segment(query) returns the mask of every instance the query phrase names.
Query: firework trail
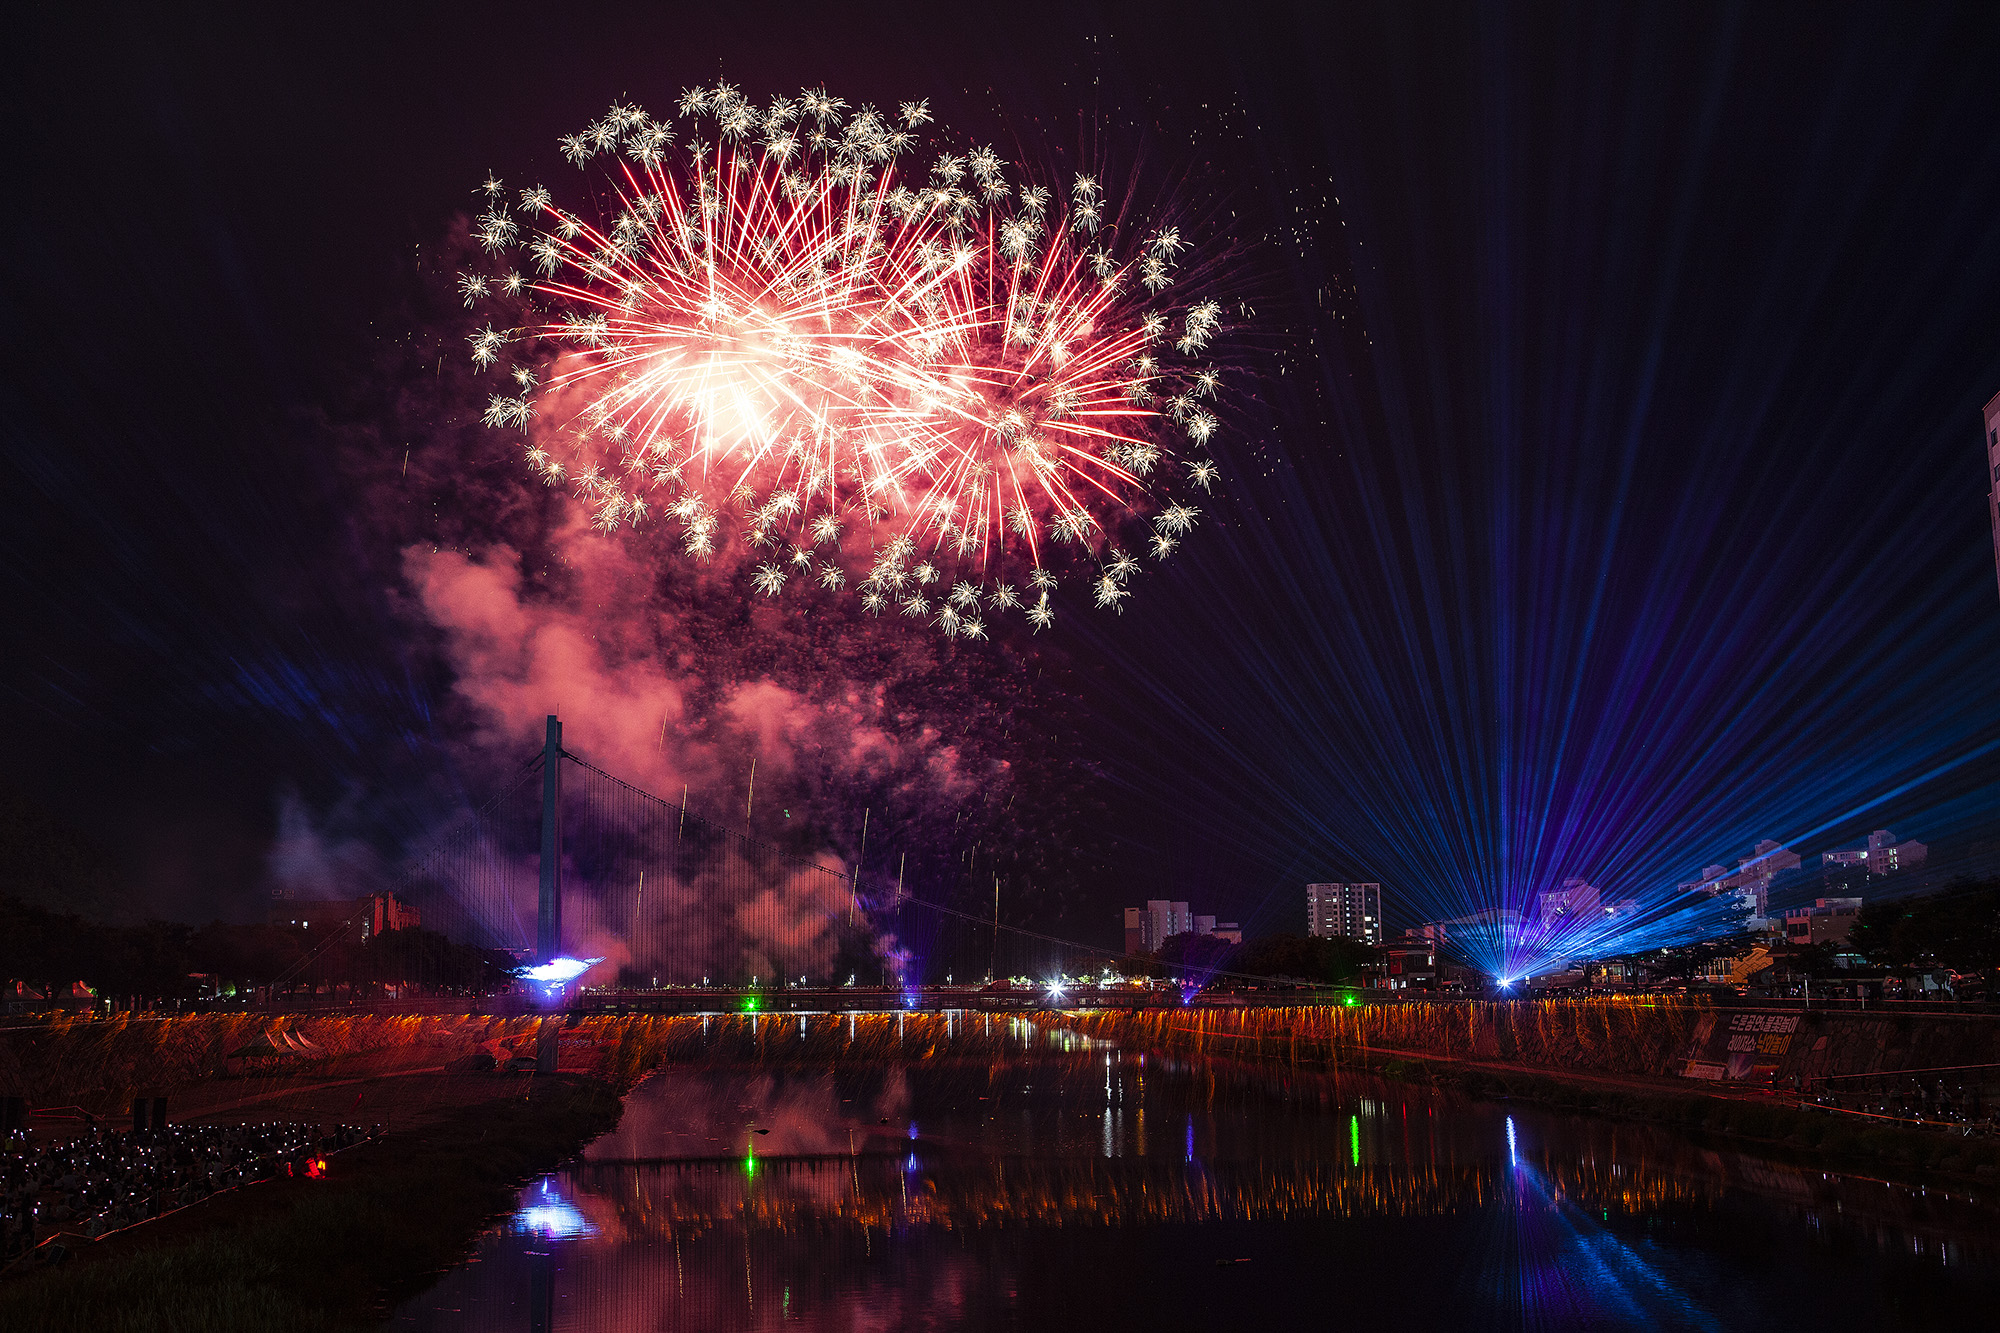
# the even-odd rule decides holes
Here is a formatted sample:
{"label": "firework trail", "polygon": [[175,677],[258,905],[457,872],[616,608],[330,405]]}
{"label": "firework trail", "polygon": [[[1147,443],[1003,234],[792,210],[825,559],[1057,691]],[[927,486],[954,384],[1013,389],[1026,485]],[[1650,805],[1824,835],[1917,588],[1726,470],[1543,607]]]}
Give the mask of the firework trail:
{"label": "firework trail", "polygon": [[589,207],[571,210],[540,185],[512,192],[490,177],[472,231],[487,260],[458,277],[465,304],[485,318],[469,339],[474,366],[505,377],[484,414],[488,426],[522,433],[527,462],[549,485],[567,483],[604,531],[651,522],[674,524],[680,551],[700,561],[740,539],[756,592],[773,598],[803,586],[857,594],[864,610],[919,619],[954,637],[984,638],[987,616],[1019,610],[1036,629],[1049,625],[1058,566],[1087,566],[1096,606],[1120,610],[1140,561],[1116,540],[1142,527],[1146,554],[1165,559],[1195,524],[1201,510],[1170,495],[1172,486],[1210,488],[1220,371],[1207,359],[1224,322],[1219,301],[1166,302],[1190,245],[1172,225],[1148,230],[1112,208],[1096,179],[1078,174],[1058,196],[1045,184],[1007,182],[1011,169],[990,148],[938,153],[923,177],[900,172],[931,116],[925,102],[904,103],[893,117],[813,90],[758,108],[727,84],[682,94],[683,129],[627,104],[559,143],[572,164],[603,168]]}

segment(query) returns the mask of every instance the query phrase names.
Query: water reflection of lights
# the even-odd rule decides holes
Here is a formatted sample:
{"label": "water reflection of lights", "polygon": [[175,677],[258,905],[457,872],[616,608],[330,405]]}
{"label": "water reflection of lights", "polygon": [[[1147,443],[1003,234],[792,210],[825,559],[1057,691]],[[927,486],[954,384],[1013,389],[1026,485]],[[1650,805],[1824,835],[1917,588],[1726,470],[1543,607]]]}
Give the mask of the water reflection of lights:
{"label": "water reflection of lights", "polygon": [[544,1178],[538,1185],[530,1188],[523,1196],[523,1203],[513,1219],[514,1228],[517,1232],[552,1239],[564,1240],[590,1237],[597,1234],[597,1230],[575,1206],[556,1192],[553,1178]]}
{"label": "water reflection of lights", "polygon": [[[695,1086],[662,1102],[676,1128],[714,1120],[716,1159],[611,1159],[533,1186],[512,1243],[570,1277],[570,1327],[669,1327],[663,1318],[577,1320],[581,1308],[690,1298],[681,1255],[704,1256],[716,1291],[761,1314],[798,1295],[786,1282],[839,1256],[930,1255],[1020,1245],[1013,1233],[1376,1218],[1438,1219],[1434,1234],[1452,1234],[1479,1303],[1464,1324],[1554,1330],[1603,1326],[1718,1327],[1741,1303],[1675,1257],[1731,1223],[1747,1195],[1790,1211],[1818,1246],[1871,1235],[1881,1249],[1951,1270],[1995,1245],[1961,1238],[1965,1223],[1923,1192],[1858,1182],[1703,1148],[1652,1128],[1577,1122],[1343,1074],[1201,1055],[1150,1059],[1102,1046],[1078,1051],[1061,1027],[1041,1028],[1033,1059],[955,1059],[944,1043],[1033,1030],[999,1015],[909,1016],[902,1067],[802,1075],[746,1064],[662,1074],[652,1093]],[[777,1155],[726,1160],[747,1103],[761,1124],[794,1121],[850,1126],[828,1147],[799,1130]],[[810,1019],[812,1044],[872,1039],[893,1049],[904,1021],[890,1015]],[[765,1021],[765,1052],[799,1049],[790,1015]],[[1070,1252],[1068,1238],[1037,1242],[1043,1254]],[[717,1328],[747,1323],[716,1318],[672,1325]],[[1003,1242],[971,1240],[977,1232],[1009,1233]],[[540,1240],[593,1235],[581,1246]]]}
{"label": "water reflection of lights", "polygon": [[[1668,1134],[1608,1126],[1592,1134],[1624,1142],[1618,1161],[1564,1161],[1531,1117],[1503,1127],[1487,1119],[1476,1135],[1492,1163],[1469,1197],[1436,1186],[1438,1168],[1413,1165],[1422,1158],[1460,1162],[1440,1124],[1473,1122],[1448,1098],[1434,1106],[1398,1088],[1393,1099],[1341,1069],[1347,1051],[1365,1046],[1469,1054],[1488,1027],[1537,1060],[1572,1060],[1584,1067],[1614,1067],[1632,1053],[1676,1044],[1700,1008],[1676,1003],[1584,1000],[1492,1006],[1427,1004],[1234,1011],[1079,1012],[1037,1015],[892,1013],[748,1015],[585,1018],[579,1034],[634,1054],[640,1069],[661,1058],[669,1067],[889,1067],[923,1072],[931,1093],[1010,1110],[989,1129],[923,1122],[947,1154],[964,1134],[991,1136],[998,1151],[1080,1151],[1107,1169],[1126,1162],[1143,1133],[1140,1110],[1180,1119],[1189,1089],[1199,1097],[1201,1158],[1194,1171],[1194,1136],[1153,1135],[1150,1147],[1207,1191],[1238,1189],[1211,1213],[1189,1204],[1184,1179],[1155,1181],[1157,1208],[1121,1197],[999,1202],[948,1196],[942,1177],[923,1176],[928,1208],[948,1227],[1031,1222],[1052,1225],[1248,1216],[1425,1214],[1427,1200],[1448,1212],[1519,1192],[1518,1172],[1532,1170],[1551,1196],[1613,1217],[1664,1202],[1704,1208],[1737,1188],[1798,1210],[1801,1228],[1868,1229],[1876,1245],[1907,1255],[1913,1230],[1928,1236],[1930,1262],[1959,1264],[1957,1221],[1933,1216],[1927,1195],[1879,1184],[1866,1196],[1854,1183],[1733,1155],[1696,1150]],[[1317,1177],[1330,1163],[1308,1164],[1272,1190],[1243,1188],[1228,1159],[1247,1148],[1241,1124],[1261,1120],[1270,1091],[1307,1105],[1316,1095],[1324,1117],[1294,1131],[1298,1150],[1332,1153],[1345,1182]],[[1024,1093],[1039,1099],[1044,1076],[1089,1098],[1103,1090],[1100,1122],[1061,1120],[1025,1134],[1011,1108]],[[843,1126],[839,1093],[820,1118],[835,1126],[830,1141],[788,1144],[790,1152],[895,1152],[884,1164],[899,1180],[907,1174],[901,1146],[868,1142],[877,1113],[863,1115],[859,1139]],[[1337,1117],[1357,1110],[1372,1132],[1362,1154],[1353,1120],[1342,1144]],[[1159,1074],[1160,1095],[1141,1091],[1139,1069]],[[592,1222],[609,1228],[605,1210],[579,1197]],[[869,1212],[857,1195],[831,1221]],[[788,1168],[761,1164],[759,1187]],[[884,1224],[921,1225],[922,1217],[883,1216]],[[1034,1068],[1034,1090],[1007,1071]],[[909,1106],[882,1108],[907,1127]],[[1183,1088],[1173,1080],[1191,1070],[1198,1076]],[[1254,1151],[1288,1148],[1265,1139]]]}
{"label": "water reflection of lights", "polygon": [[[877,1234],[926,1225],[958,1230],[1027,1225],[1057,1227],[1334,1217],[1439,1217],[1487,1207],[1519,1189],[1503,1168],[1477,1165],[1354,1166],[1351,1151],[1335,1161],[1285,1163],[1185,1162],[1176,1158],[1004,1159],[974,1167],[921,1158],[914,1151],[893,1158],[825,1159],[745,1158],[735,1174],[714,1163],[574,1167],[563,1182],[606,1236],[688,1238],[716,1230],[794,1232],[838,1224]],[[1713,1203],[1716,1191],[1664,1175],[1614,1182],[1608,1172],[1585,1165],[1549,1164],[1547,1175],[1536,1173],[1540,1191],[1552,1204],[1628,1215],[1669,1205]]]}
{"label": "water reflection of lights", "polygon": [[1512,1254],[1510,1268],[1522,1322],[1531,1329],[1599,1326],[1650,1327],[1664,1320],[1673,1326],[1707,1330],[1724,1326],[1695,1293],[1676,1281],[1669,1272],[1619,1236],[1610,1225],[1610,1209],[1582,1205],[1535,1165],[1519,1161],[1514,1118],[1506,1119],[1512,1189],[1504,1197],[1512,1206],[1488,1218],[1497,1233],[1495,1252]]}
{"label": "water reflection of lights", "polygon": [[[961,1233],[1021,1228],[1102,1228],[1335,1218],[1468,1218],[1492,1288],[1530,1327],[1643,1326],[1656,1316],[1675,1326],[1715,1327],[1710,1293],[1692,1288],[1653,1248],[1657,1226],[1708,1213],[1744,1183],[1719,1178],[1682,1159],[1627,1159],[1616,1164],[1545,1144],[1531,1122],[1514,1121],[1506,1159],[1402,1165],[1351,1164],[1358,1117],[1350,1116],[1348,1141],[1337,1159],[1312,1161],[1051,1158],[873,1157],[579,1167],[530,1188],[514,1230],[537,1242],[590,1237],[593,1248],[660,1242],[674,1249],[720,1235],[756,1249],[779,1237],[804,1238],[815,1248],[842,1233],[868,1245],[921,1230]],[[1882,1247],[1955,1268],[1965,1253],[1956,1240],[1891,1227],[1878,1231]],[[1838,1197],[1810,1201],[1813,1218],[1838,1220]]]}
{"label": "water reflection of lights", "polygon": [[[1166,1226],[1127,1234],[1146,1250],[1188,1254],[1168,1232],[1188,1223],[1394,1217],[1440,1219],[1424,1236],[1450,1237],[1453,1275],[1440,1276],[1435,1293],[1463,1327],[1531,1328],[1550,1333],[1601,1327],[1749,1327],[1742,1297],[1702,1246],[1693,1265],[1682,1261],[1691,1229],[1712,1237],[1743,1183],[1725,1159],[1678,1145],[1659,1148],[1654,1131],[1618,1129],[1620,1160],[1611,1163],[1603,1139],[1529,1113],[1484,1120],[1477,1138],[1423,1162],[1385,1164],[1391,1120],[1349,1114],[1349,1142],[1329,1144],[1321,1122],[1301,1149],[1339,1152],[1315,1160],[1221,1156],[1185,1164],[1178,1158],[979,1157],[948,1146],[935,1155],[759,1159],[754,1182],[731,1162],[577,1167],[534,1196],[565,1195],[595,1223],[597,1238],[580,1245],[504,1239],[429,1304],[434,1311],[518,1306],[522,1268],[506,1262],[511,1250],[534,1278],[534,1320],[433,1323],[447,1329],[548,1328],[899,1327],[982,1326],[1025,1285],[1011,1272],[984,1286],[975,1277],[982,1264],[999,1272],[1021,1255],[1116,1254],[1095,1238],[1116,1228]],[[1931,1235],[1893,1237],[1897,1259],[1958,1267]],[[801,1312],[801,1279],[819,1284],[828,1271],[846,1272],[859,1297],[806,1296]],[[1373,1133],[1363,1167],[1351,1166],[1351,1139],[1361,1118]],[[1154,1300],[1155,1327],[1176,1327],[1188,1308]],[[1092,1234],[1036,1242],[1027,1231],[1071,1227]],[[1814,1197],[1814,1214],[1839,1227],[1835,1198]],[[951,1145],[953,1125],[925,1118],[925,1130]],[[1797,1176],[1801,1191],[1836,1187],[1816,1174]],[[1782,1314],[1784,1299],[1773,1296],[1761,1309]]]}

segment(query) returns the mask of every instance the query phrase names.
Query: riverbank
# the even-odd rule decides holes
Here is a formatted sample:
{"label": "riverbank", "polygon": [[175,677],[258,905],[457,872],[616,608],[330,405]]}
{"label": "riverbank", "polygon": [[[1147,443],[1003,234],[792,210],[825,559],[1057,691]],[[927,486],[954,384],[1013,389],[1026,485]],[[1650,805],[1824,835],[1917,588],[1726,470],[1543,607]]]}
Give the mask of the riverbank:
{"label": "riverbank", "polygon": [[1555,1110],[1649,1123],[1794,1155],[1810,1155],[1813,1164],[1831,1169],[1915,1173],[1982,1186],[2000,1195],[2000,1140],[1988,1135],[1963,1136],[1944,1128],[1921,1127],[1798,1103],[1789,1094],[1716,1094],[1663,1079],[1530,1069],[1515,1066],[1434,1058],[1418,1054],[1379,1051],[1360,1054],[1343,1067],[1400,1081],[1450,1089],[1487,1100],[1516,1100]]}
{"label": "riverbank", "polygon": [[[1455,1089],[1480,1098],[1525,1101],[1554,1109],[1651,1123],[1788,1153],[1829,1169],[1932,1176],[2000,1188],[2000,1137],[1957,1133],[1800,1103],[1790,1092],[1795,1077],[1809,1087],[1856,1077],[1889,1078],[1940,1067],[1980,1067],[2000,1055],[2000,1024],[1989,1017],[1786,1013],[1766,1085],[1682,1078],[1679,1073],[1718,1028],[1718,1009],[1679,1000],[1587,999],[1506,1004],[1409,1005],[1134,1013],[1115,1011],[1049,1015],[1048,1024],[1129,1049],[1243,1062],[1251,1066],[1330,1072],[1349,1070]],[[1770,1016],[1745,1010],[1766,1027]]]}
{"label": "riverbank", "polygon": [[274,1329],[334,1333],[377,1327],[395,1304],[465,1257],[479,1233],[509,1210],[520,1184],[552,1168],[618,1121],[622,1105],[610,1084],[576,1076],[454,1075],[448,1101],[440,1088],[427,1114],[334,1158],[324,1180],[280,1179],[246,1187],[75,1252],[61,1265],[0,1282],[0,1327],[81,1333],[260,1333]]}

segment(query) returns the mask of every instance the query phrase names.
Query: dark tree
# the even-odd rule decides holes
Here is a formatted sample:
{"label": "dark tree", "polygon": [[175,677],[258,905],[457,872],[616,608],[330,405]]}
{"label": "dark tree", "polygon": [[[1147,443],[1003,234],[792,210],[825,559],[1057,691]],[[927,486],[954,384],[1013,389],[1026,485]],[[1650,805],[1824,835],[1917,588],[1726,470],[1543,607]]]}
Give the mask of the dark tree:
{"label": "dark tree", "polygon": [[1320,984],[1343,985],[1355,984],[1362,978],[1364,967],[1376,961],[1375,949],[1351,938],[1274,935],[1247,941],[1225,964],[1229,971],[1256,976],[1295,979]]}
{"label": "dark tree", "polygon": [[1981,880],[1960,879],[1937,893],[1868,904],[1861,911],[1849,941],[1853,950],[1874,963],[1894,967],[1945,967],[1968,971],[2000,966],[2000,878]]}
{"label": "dark tree", "polygon": [[1170,936],[1162,941],[1155,957],[1161,968],[1177,974],[1204,973],[1229,965],[1225,962],[1233,946],[1228,942],[1211,935],[1188,932]]}

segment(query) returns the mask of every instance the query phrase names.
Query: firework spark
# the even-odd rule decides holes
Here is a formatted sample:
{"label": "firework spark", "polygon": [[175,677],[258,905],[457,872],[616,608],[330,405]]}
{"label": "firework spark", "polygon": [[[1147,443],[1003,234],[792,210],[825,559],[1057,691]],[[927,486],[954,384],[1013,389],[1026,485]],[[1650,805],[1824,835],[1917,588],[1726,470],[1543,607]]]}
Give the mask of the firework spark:
{"label": "firework spark", "polygon": [[1096,606],[1120,610],[1140,562],[1112,543],[1119,527],[1150,522],[1145,549],[1161,559],[1178,547],[1200,511],[1167,495],[1174,463],[1205,492],[1217,475],[1206,448],[1219,426],[1211,408],[1223,378],[1210,359],[1224,322],[1218,301],[1165,304],[1190,244],[1173,225],[1149,229],[1112,208],[1096,178],[1079,174],[1062,193],[1021,177],[990,148],[938,153],[925,175],[903,171],[931,114],[922,100],[885,115],[815,90],[758,107],[727,84],[682,94],[684,129],[623,103],[559,147],[573,165],[604,169],[592,207],[570,210],[539,184],[513,193],[489,176],[471,232],[483,259],[456,284],[468,307],[488,308],[468,340],[475,368],[505,376],[483,413],[487,426],[522,434],[528,465],[549,484],[567,483],[604,531],[661,520],[677,525],[680,550],[700,560],[740,537],[758,594],[850,589],[873,614],[895,608],[952,636],[984,637],[984,613],[1019,610],[1037,630],[1051,623],[1052,563],[1086,558]]}

